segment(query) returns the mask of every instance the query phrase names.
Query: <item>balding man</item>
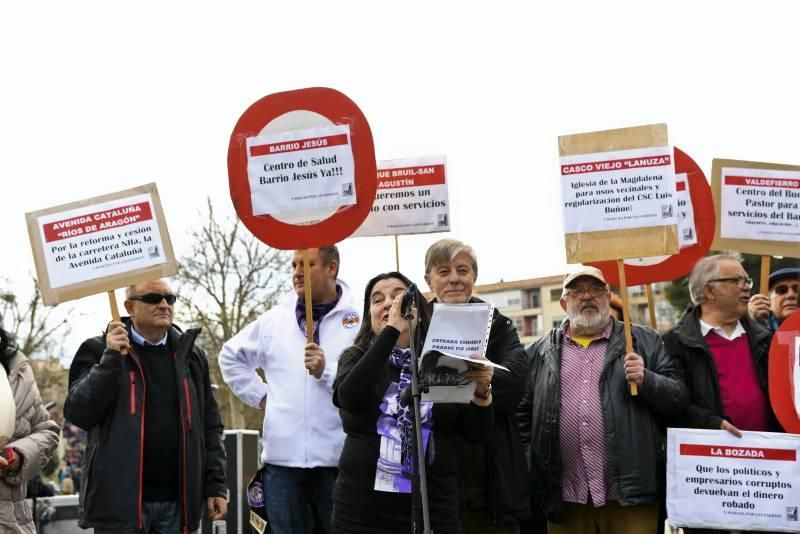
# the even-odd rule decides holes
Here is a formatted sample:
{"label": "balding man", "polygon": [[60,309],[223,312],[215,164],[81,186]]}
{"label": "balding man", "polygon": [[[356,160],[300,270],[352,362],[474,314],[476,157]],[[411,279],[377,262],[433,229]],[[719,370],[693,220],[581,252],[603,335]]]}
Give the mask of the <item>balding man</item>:
{"label": "balding man", "polygon": [[762,431],[774,431],[780,429],[770,407],[768,391],[768,354],[772,335],[748,316],[748,303],[753,282],[742,266],[740,256],[733,254],[720,254],[703,258],[697,262],[689,278],[690,297],[695,306],[686,312],[677,325],[663,335],[667,349],[682,366],[691,397],[690,405],[680,423],[691,428],[722,429],[740,436],[739,430]]}
{"label": "balding man", "polygon": [[172,324],[176,297],[165,280],[154,280],[127,288],[124,305],[130,317],[109,324],[105,335],[88,339],[79,348],[70,368],[69,392],[64,409],[65,418],[90,433],[83,466],[84,484],[80,491],[79,523],[82,528],[94,527],[94,533],[183,533],[198,529],[204,505],[211,519],[223,519],[226,513],[225,453],[222,443],[223,427],[212,392],[205,352],[195,344],[199,329],[182,331]]}

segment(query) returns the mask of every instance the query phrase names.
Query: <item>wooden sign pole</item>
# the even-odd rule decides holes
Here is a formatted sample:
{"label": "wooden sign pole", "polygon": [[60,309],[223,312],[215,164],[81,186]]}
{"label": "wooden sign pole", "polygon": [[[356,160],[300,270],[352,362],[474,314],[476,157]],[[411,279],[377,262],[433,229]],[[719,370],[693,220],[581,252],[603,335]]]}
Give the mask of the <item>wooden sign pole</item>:
{"label": "wooden sign pole", "polygon": [[[630,319],[630,314],[628,298],[628,292],[625,275],[624,264],[624,259],[618,259],[617,262],[619,277],[624,319],[624,328],[626,343],[626,353],[630,353],[633,352],[633,343]],[[630,381],[629,386],[630,392],[632,396],[638,396],[638,388],[635,382]]]}
{"label": "wooden sign pole", "polygon": [[[121,320],[120,315],[118,310],[118,306],[116,297],[115,290],[111,290],[107,291],[111,313],[113,322],[120,322]],[[128,351],[125,350],[121,351],[121,355],[126,355]]]}
{"label": "wooden sign pole", "polygon": [[767,295],[768,293],[768,283],[769,279],[770,263],[771,257],[768,255],[761,255],[761,262],[760,281],[759,290],[760,294]]}
{"label": "wooden sign pole", "polygon": [[394,238],[395,243],[396,263],[396,272],[400,272],[399,253],[399,239],[397,235],[395,235]]}
{"label": "wooden sign pole", "polygon": [[652,284],[648,283],[649,284],[645,284],[648,306],[650,321],[651,328],[657,331],[657,324],[656,319],[654,299],[654,295],[652,287]]}
{"label": "wooden sign pole", "polygon": [[[307,343],[313,343],[314,341],[313,335],[314,331],[312,308],[312,299],[310,273],[310,266],[309,253],[308,249],[304,249],[303,252],[304,284],[306,323],[306,327]],[[309,369],[309,375],[311,372]]]}

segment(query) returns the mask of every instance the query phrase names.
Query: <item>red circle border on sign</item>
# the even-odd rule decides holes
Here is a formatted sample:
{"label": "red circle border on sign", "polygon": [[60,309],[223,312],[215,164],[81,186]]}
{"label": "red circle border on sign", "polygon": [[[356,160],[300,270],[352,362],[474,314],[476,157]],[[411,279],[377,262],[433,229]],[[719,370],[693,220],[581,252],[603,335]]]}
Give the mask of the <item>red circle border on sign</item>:
{"label": "red circle border on sign", "polygon": [[[712,193],[708,182],[703,172],[694,160],[678,148],[674,146],[675,174],[686,173],[693,207],[698,242],[694,245],[681,249],[678,254],[672,255],[662,262],[654,265],[642,266],[625,264],[626,284],[630,286],[675,280],[689,273],[696,262],[708,253],[714,238],[716,219]],[[600,269],[610,285],[619,286],[619,275],[616,261],[590,262],[587,264]]]}
{"label": "red circle border on sign", "polygon": [[793,388],[800,388],[800,383],[794,383],[793,371],[794,361],[794,339],[800,335],[800,312],[795,312],[786,318],[773,337],[769,353],[769,375],[768,379],[770,400],[774,413],[786,432],[800,434],[800,420],[795,409],[793,395]]}
{"label": "red circle border on sign", "polygon": [[[316,87],[277,93],[266,96],[252,104],[240,117],[231,135],[228,152],[228,167],[230,195],[238,216],[248,230],[263,242],[275,248],[286,250],[316,248],[340,242],[357,230],[369,213],[377,190],[377,172],[373,140],[370,128],[365,116],[354,102],[345,95],[333,89]],[[247,171],[247,161],[246,138],[258,135],[261,130],[274,119],[289,112],[299,110],[309,111],[320,114],[336,125],[349,125],[354,162],[357,203],[340,209],[326,220],[310,225],[293,225],[282,222],[269,215],[253,215],[251,194]]]}

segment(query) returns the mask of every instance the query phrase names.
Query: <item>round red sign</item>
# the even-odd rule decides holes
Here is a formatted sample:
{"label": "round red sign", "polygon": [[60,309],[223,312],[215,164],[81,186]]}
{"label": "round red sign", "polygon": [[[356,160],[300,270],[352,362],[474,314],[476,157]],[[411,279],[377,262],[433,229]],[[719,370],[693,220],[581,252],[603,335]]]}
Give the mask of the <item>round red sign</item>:
{"label": "round red sign", "polygon": [[[661,258],[645,258],[639,264],[627,259],[625,265],[626,282],[628,286],[675,280],[689,273],[696,262],[707,254],[713,240],[716,221],[712,195],[710,187],[703,172],[693,159],[676,147],[674,147],[675,169],[676,176],[682,173],[686,174],[690,197],[693,210],[697,243],[680,249],[679,253]],[[616,260],[588,263],[600,269],[609,284],[619,287],[619,278]],[[678,206],[679,212],[682,207]]]}
{"label": "round red sign", "polygon": [[800,312],[796,312],[785,319],[773,337],[769,354],[769,391],[771,404],[778,420],[786,432],[800,434],[800,417],[798,413],[800,406],[795,405],[795,397],[800,403],[800,396],[796,392],[800,386],[800,368]]}
{"label": "round red sign", "polygon": [[[377,188],[377,175],[373,141],[369,125],[364,115],[354,102],[338,91],[328,88],[307,88],[268,95],[251,105],[242,115],[235,126],[230,139],[228,154],[229,187],[232,200],[240,221],[261,241],[273,247],[285,250],[315,248],[341,242],[358,228],[370,212]],[[303,116],[307,128],[308,117],[317,117],[315,125],[349,125],[349,137],[353,160],[356,201],[354,205],[341,207],[332,215],[320,221],[309,224],[289,224],[269,215],[254,215],[250,183],[248,176],[248,160],[247,139],[258,135],[273,121],[280,118],[286,124],[291,124],[291,120],[285,120],[295,111]]]}

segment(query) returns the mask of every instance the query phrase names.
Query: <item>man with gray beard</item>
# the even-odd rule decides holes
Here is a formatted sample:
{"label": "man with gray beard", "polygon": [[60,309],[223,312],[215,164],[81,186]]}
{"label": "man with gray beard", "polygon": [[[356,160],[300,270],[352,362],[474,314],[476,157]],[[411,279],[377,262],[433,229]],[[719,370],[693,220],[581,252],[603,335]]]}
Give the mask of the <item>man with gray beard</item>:
{"label": "man with gray beard", "polygon": [[[520,431],[529,460],[532,499],[548,518],[548,534],[650,534],[657,531],[659,491],[665,456],[665,445],[657,418],[675,416],[688,405],[688,394],[657,331],[639,326],[632,326],[634,351],[626,354],[623,324],[610,317],[609,288],[600,270],[582,266],[565,276],[560,303],[568,319],[527,349],[529,368],[528,387],[517,414]],[[638,397],[630,395],[628,381],[638,385]]]}

